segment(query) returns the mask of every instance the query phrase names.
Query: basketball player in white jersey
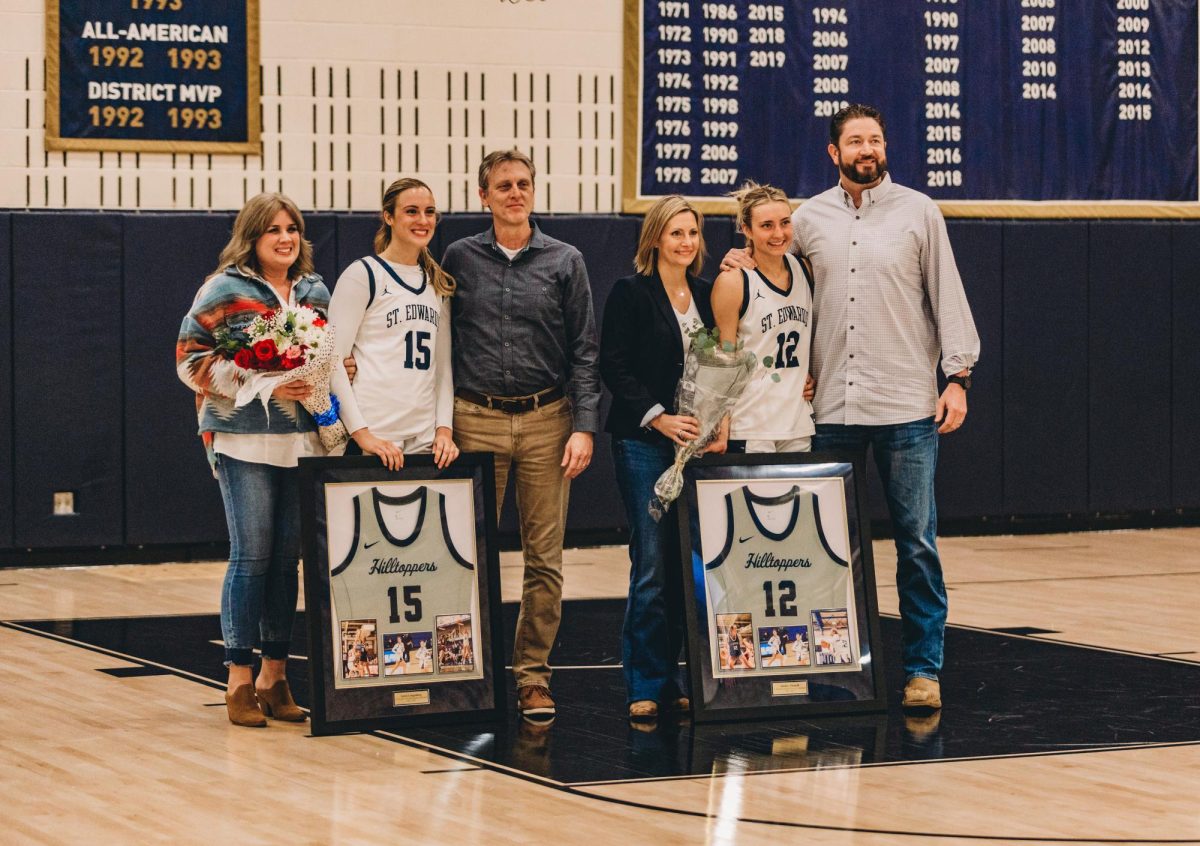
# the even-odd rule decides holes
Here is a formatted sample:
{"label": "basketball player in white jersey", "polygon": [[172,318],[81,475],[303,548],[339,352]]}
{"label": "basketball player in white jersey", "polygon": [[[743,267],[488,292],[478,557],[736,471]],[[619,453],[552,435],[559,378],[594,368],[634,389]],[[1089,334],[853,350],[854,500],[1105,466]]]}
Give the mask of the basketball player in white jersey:
{"label": "basketball player in white jersey", "polygon": [[744,441],[744,452],[809,452],[814,426],[809,392],[806,396],[812,321],[812,275],[806,260],[791,256],[792,236],[791,209],[785,193],[778,188],[749,181],[733,194],[738,203],[737,224],[758,267],[751,269],[734,268],[721,273],[714,282],[712,298],[713,315],[723,342],[741,341],[764,365],[762,374],[750,382],[732,412],[730,430],[731,451]]}
{"label": "basketball player in white jersey", "polygon": [[354,261],[339,277],[329,311],[339,359],[351,356],[356,370],[353,385],[340,366],[332,376],[332,390],[340,402],[340,416],[355,443],[346,451],[378,455],[390,470],[400,469],[405,453],[433,453],[439,467],[447,466],[460,453],[452,438],[453,394],[451,359],[450,304],[455,282],[434,260],[428,249],[439,216],[431,189],[418,179],[406,178],[392,182],[383,196],[380,228],[374,242],[376,254]]}

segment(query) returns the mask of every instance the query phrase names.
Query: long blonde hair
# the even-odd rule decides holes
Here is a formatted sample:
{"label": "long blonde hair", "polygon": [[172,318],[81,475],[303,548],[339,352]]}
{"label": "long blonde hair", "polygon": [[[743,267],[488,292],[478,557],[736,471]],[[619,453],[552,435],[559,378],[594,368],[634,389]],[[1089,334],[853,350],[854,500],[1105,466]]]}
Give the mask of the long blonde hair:
{"label": "long blonde hair", "polygon": [[678,214],[685,212],[692,213],[696,221],[698,232],[698,249],[695,257],[687,270],[693,275],[698,275],[702,270],[706,254],[703,233],[704,219],[702,214],[681,195],[667,195],[658,200],[647,213],[644,219],[634,260],[634,266],[639,274],[650,275],[655,271],[657,263],[657,247],[664,231],[672,218]]}
{"label": "long blonde hair", "polygon": [[[395,207],[400,194],[409,189],[424,189],[432,195],[432,191],[427,184],[416,178],[408,177],[396,180],[385,190],[381,205],[381,224],[374,237],[374,249],[377,254],[381,254],[389,247],[392,237],[392,231],[384,216],[388,214],[395,215]],[[454,295],[456,284],[455,279],[445,271],[433,257],[427,247],[423,247],[420,252],[418,261],[439,296],[450,297]]]}
{"label": "long blonde hair", "polygon": [[304,236],[305,226],[300,210],[292,200],[280,192],[260,193],[248,200],[236,217],[230,239],[221,252],[216,269],[210,274],[209,278],[220,274],[232,266],[247,276],[262,277],[262,270],[256,252],[256,242],[266,231],[279,211],[286,211],[298,228],[299,242],[298,258],[288,269],[288,279],[293,280],[314,272],[312,244]]}
{"label": "long blonde hair", "polygon": [[756,207],[767,203],[780,201],[788,204],[788,197],[783,190],[767,184],[761,184],[751,180],[747,180],[737,189],[729,194],[737,203],[738,207],[735,224],[739,232],[743,233],[748,246],[751,238],[744,232],[751,227],[752,210]]}

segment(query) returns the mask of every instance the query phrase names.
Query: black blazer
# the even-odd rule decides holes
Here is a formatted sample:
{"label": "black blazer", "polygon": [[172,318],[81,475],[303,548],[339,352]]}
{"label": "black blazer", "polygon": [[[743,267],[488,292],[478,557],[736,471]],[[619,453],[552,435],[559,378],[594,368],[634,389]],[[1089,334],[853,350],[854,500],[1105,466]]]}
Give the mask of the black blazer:
{"label": "black blazer", "polygon": [[[600,350],[600,369],[602,378],[613,398],[604,429],[616,438],[636,438],[648,441],[661,441],[665,438],[654,430],[641,428],[641,420],[654,405],[659,404],[673,414],[675,391],[683,370],[684,356],[678,320],[658,275],[649,276],[635,275],[618,280],[608,297],[603,317]],[[688,275],[688,284],[703,325],[710,328],[714,325],[710,301],[712,286],[710,282]]]}

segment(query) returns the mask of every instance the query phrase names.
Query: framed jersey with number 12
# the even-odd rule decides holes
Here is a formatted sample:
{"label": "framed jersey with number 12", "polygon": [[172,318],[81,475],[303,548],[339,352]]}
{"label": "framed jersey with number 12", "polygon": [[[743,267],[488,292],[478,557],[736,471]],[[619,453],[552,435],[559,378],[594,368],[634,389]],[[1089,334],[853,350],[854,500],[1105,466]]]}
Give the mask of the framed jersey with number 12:
{"label": "framed jersey with number 12", "polygon": [[440,471],[429,456],[406,456],[403,470],[388,472],[375,456],[311,459],[301,461],[302,511],[313,735],[495,718],[504,708],[501,645],[498,558],[495,536],[494,470],[490,455],[463,454],[450,466]]}
{"label": "framed jersey with number 12", "polygon": [[697,721],[745,719],[885,709],[878,615],[861,457],[801,453],[712,456],[687,466],[678,516],[686,591],[692,697]]}

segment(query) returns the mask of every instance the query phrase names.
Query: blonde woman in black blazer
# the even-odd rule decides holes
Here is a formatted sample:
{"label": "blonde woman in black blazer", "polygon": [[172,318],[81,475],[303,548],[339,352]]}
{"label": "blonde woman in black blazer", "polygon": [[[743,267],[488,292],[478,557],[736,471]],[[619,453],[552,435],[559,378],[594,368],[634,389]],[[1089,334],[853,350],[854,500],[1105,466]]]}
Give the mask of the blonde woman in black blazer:
{"label": "blonde woman in black blazer", "polygon": [[[704,259],[703,216],[679,195],[660,199],[645,216],[634,264],[638,273],[618,280],[608,298],[602,324],[600,362],[601,375],[613,398],[605,428],[610,433],[617,480],[629,521],[631,570],[629,594],[622,636],[624,669],[631,720],[654,721],[661,710],[687,710],[686,682],[678,663],[685,633],[678,541],[671,519],[657,524],[647,512],[656,479],[673,463],[674,447],[701,436],[696,418],[672,414],[677,383],[681,377],[690,330],[714,325],[710,304],[711,283],[697,277]],[[727,443],[721,438],[706,451],[723,452]]]}

